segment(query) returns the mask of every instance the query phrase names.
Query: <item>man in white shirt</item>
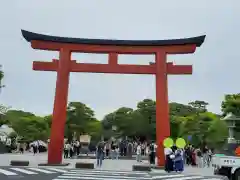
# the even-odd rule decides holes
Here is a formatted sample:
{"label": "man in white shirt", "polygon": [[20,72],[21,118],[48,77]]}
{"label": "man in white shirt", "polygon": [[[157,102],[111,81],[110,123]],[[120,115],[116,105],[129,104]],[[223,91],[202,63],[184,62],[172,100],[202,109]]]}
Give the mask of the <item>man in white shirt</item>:
{"label": "man in white shirt", "polygon": [[170,172],[174,170],[173,167],[173,161],[171,156],[173,156],[173,152],[171,148],[164,148],[165,160],[165,171],[169,173]]}
{"label": "man in white shirt", "polygon": [[141,158],[141,151],[142,149],[140,143],[138,143],[137,150],[136,149],[137,159],[136,157],[137,162],[141,162],[142,161]]}

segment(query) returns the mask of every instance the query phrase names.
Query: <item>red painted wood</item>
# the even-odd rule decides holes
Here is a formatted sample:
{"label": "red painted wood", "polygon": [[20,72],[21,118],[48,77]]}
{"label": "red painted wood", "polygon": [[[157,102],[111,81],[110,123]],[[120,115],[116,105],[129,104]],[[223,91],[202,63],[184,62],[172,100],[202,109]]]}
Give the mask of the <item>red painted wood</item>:
{"label": "red painted wood", "polygon": [[47,50],[58,51],[62,48],[71,50],[71,52],[75,52],[94,53],[107,53],[128,54],[156,54],[154,53],[160,50],[160,49],[168,54],[181,54],[194,53],[196,49],[196,45],[195,44],[191,45],[183,45],[155,46],[133,46],[135,47],[129,46],[122,46],[92,45],[81,44],[61,43],[50,42],[40,41],[35,41],[35,40],[31,42],[31,44],[32,48],[36,49]]}
{"label": "red painted wood", "polygon": [[[59,164],[62,160],[62,152],[64,136],[64,129],[66,118],[67,98],[68,94],[69,74],[71,72],[83,72],[106,73],[133,74],[154,74],[156,78],[156,129],[158,150],[157,151],[158,165],[164,165],[163,140],[170,135],[169,108],[168,103],[167,74],[192,74],[192,65],[175,65],[172,63],[166,63],[166,58],[167,54],[180,54],[193,53],[196,49],[196,45],[168,46],[133,46],[135,47],[127,46],[118,46],[96,45],[73,44],[38,41],[32,41],[31,44],[34,49],[58,51],[60,52],[60,59],[49,62],[45,62],[33,61],[33,70],[42,71],[57,71],[56,93],[55,96],[50,142],[48,156],[48,163],[53,164]],[[118,65],[117,62],[118,54],[151,54],[155,55],[155,62],[150,65]],[[78,63],[76,61],[70,60],[71,52],[98,53],[104,53],[109,54],[108,64],[100,64]]]}
{"label": "red painted wood", "polygon": [[114,66],[118,64],[118,54],[116,53],[109,53],[108,58],[108,63],[110,66]]}
{"label": "red painted wood", "polygon": [[63,49],[62,48],[60,52],[60,56],[59,65],[57,71],[57,77],[56,86],[55,99],[54,103],[53,116],[51,128],[50,141],[48,149],[48,163],[51,164],[61,164],[64,144],[64,133],[66,118],[67,101],[68,97],[69,78],[70,70],[69,72],[70,67],[70,63],[71,53],[70,51]]}
{"label": "red painted wood", "polygon": [[[119,65],[115,64],[115,62],[111,64],[102,64],[82,63],[76,63],[76,61],[72,61],[71,63],[71,67],[70,71],[73,72],[82,72],[101,73],[105,73],[126,74],[156,74],[156,69],[155,65]],[[190,65],[174,65],[171,63],[167,63],[167,73],[172,75],[176,75],[183,74],[181,75],[188,74],[192,74],[192,66]],[[58,65],[58,61],[50,62],[44,62],[34,61],[33,64],[33,70],[42,71],[57,71]]]}
{"label": "red painted wood", "polygon": [[158,147],[157,150],[157,157],[158,161],[157,161],[159,166],[163,166],[165,164],[164,151],[163,143],[164,139],[170,136],[170,126],[169,113],[168,94],[167,79],[167,75],[166,70],[167,72],[166,58],[167,54],[164,52],[160,51],[158,52],[157,52],[155,57],[156,69],[156,76],[155,74],[156,80],[156,137],[156,143]]}

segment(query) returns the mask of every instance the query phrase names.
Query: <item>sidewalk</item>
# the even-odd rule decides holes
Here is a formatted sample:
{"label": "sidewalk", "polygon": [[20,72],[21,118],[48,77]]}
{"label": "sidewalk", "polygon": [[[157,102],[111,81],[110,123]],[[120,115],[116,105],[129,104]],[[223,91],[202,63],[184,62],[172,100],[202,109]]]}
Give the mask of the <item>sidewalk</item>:
{"label": "sidewalk", "polygon": [[[47,154],[45,153],[34,155],[31,153],[26,153],[24,154],[0,154],[0,166],[9,166],[11,160],[21,160],[26,161],[26,160],[30,162],[29,166],[33,167],[37,167],[39,163],[46,163],[47,161]],[[132,166],[136,164],[147,164],[147,161],[144,161],[141,163],[136,162],[136,160],[114,160],[106,159],[103,161],[103,165],[100,169],[96,167],[96,169],[106,170],[125,171],[132,171]],[[213,168],[199,168],[188,166],[186,166],[184,171],[183,174],[200,175],[208,176],[212,176],[213,174]],[[63,159],[64,164],[65,163],[70,163],[70,165],[63,168],[75,168],[75,163],[78,162],[90,162],[96,164],[96,160],[94,159]],[[164,172],[163,170],[153,170],[153,172],[165,173]]]}
{"label": "sidewalk", "polygon": [[[41,163],[46,163],[47,161],[47,155],[46,153],[42,153],[35,155],[34,155],[31,153],[26,153],[24,154],[0,154],[0,166],[9,166],[11,160],[19,160],[26,161],[26,160],[30,162],[30,165],[28,166],[36,167]],[[103,162],[103,167],[102,165],[101,169],[108,170],[115,170],[132,171],[132,165],[137,164],[136,160],[115,160],[105,159]],[[78,162],[90,162],[96,164],[96,159],[63,159],[63,162],[66,163],[70,163],[70,165],[65,168],[75,168],[75,163]]]}

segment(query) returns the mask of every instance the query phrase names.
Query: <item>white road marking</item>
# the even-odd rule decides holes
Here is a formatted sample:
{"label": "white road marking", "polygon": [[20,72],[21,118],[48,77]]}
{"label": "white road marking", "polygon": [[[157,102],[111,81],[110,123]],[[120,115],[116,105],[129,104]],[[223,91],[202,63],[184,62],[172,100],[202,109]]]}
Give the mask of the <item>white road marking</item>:
{"label": "white road marking", "polygon": [[[188,177],[171,178],[171,180],[186,180],[195,179],[193,180],[198,179],[206,179],[206,177],[200,176],[189,176],[185,175]],[[163,180],[167,180],[170,178],[165,178],[167,179],[163,179]]]}
{"label": "white road marking", "polygon": [[27,168],[34,171],[45,173],[48,174],[52,174],[57,172],[54,172],[42,169],[36,168]]}
{"label": "white road marking", "polygon": [[130,180],[128,179],[134,180],[139,179],[144,180],[146,179],[151,180],[151,178],[144,178],[140,177],[142,178],[134,177],[128,178],[122,177],[124,178],[114,176],[110,177],[104,177],[94,176],[96,177],[92,176],[88,176],[90,177],[86,176],[79,177],[71,176],[58,176],[57,179],[53,179],[56,180],[61,180],[65,179],[70,180],[81,179],[96,180],[96,179],[99,180]]}
{"label": "white road marking", "polygon": [[223,180],[223,178],[205,178],[202,180]]}
{"label": "white road marking", "polygon": [[54,171],[63,173],[67,173],[69,171],[66,170],[54,168],[52,168],[48,167],[50,168],[45,168],[45,169]]}
{"label": "white road marking", "polygon": [[22,172],[20,173],[30,174],[28,175],[33,174],[38,174],[38,173],[30,171],[24,169],[18,168],[9,168],[15,171]]}
{"label": "white road marking", "polygon": [[82,172],[87,173],[85,172],[89,172],[93,173],[91,172],[96,173],[94,172],[99,173],[108,173],[113,174],[111,173],[126,174],[132,174],[141,175],[145,175],[149,173],[141,172],[139,172],[135,171],[137,172],[129,171],[118,171],[104,170],[82,170],[78,169],[80,170],[71,170],[68,172]]}
{"label": "white road marking", "polygon": [[171,175],[165,174],[167,175],[155,175],[157,176],[153,175],[152,179],[154,180],[155,179],[164,178],[168,178],[181,177],[186,176],[182,174],[175,174]]}
{"label": "white road marking", "polygon": [[0,169],[0,173],[8,176],[12,176],[19,175],[13,172],[2,169]]}

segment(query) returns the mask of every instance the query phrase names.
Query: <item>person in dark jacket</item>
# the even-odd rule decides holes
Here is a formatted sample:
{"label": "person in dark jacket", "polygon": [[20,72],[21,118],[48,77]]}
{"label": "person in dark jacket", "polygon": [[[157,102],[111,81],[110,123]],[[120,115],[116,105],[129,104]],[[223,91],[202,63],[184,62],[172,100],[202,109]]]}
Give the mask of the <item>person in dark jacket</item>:
{"label": "person in dark jacket", "polygon": [[97,162],[97,166],[101,167],[102,165],[103,160],[104,156],[104,147],[105,145],[103,141],[101,142],[99,142],[97,146],[96,154]]}

